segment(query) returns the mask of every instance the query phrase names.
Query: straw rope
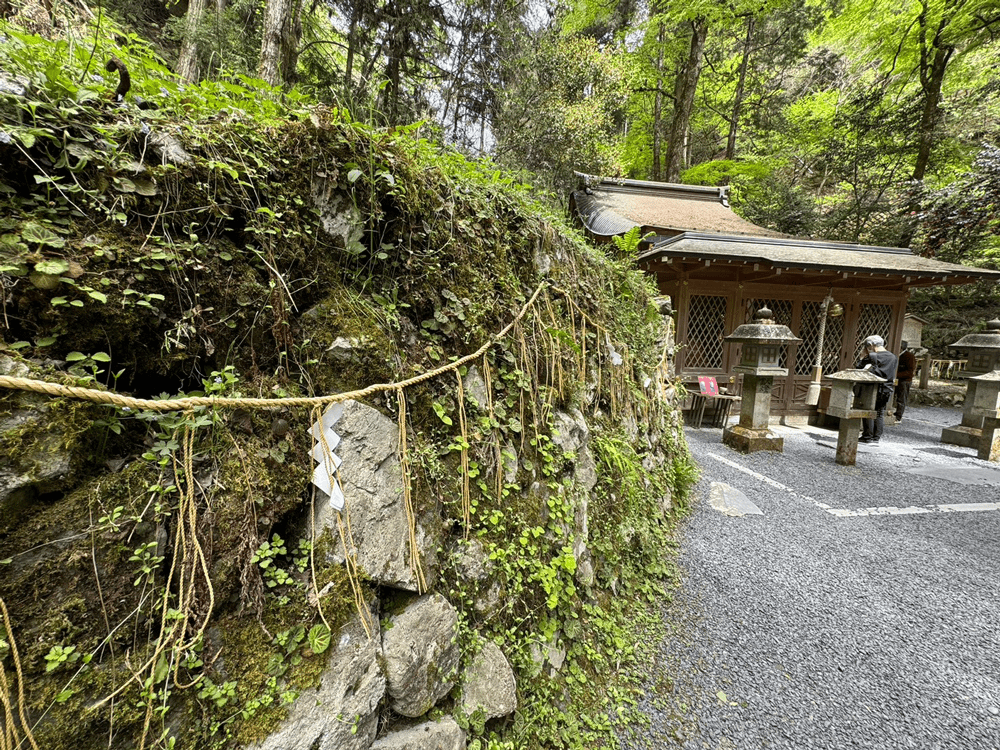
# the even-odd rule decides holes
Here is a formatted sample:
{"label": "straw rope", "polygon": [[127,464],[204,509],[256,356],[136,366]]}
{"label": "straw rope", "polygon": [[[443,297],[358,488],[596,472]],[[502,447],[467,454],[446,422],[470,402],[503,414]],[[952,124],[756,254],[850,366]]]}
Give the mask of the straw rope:
{"label": "straw rope", "polygon": [[257,398],[189,397],[165,400],[140,399],[121,395],[113,392],[65,385],[38,380],[0,375],[0,387],[33,392],[59,397],[66,397],[123,407],[161,412],[190,410],[199,407],[227,408],[316,406],[363,398],[379,392],[399,390],[425,381],[458,368],[484,355],[497,341],[505,336],[525,315],[548,283],[543,280],[512,321],[475,352],[438,368],[399,382],[375,384],[356,390],[343,393],[311,397]]}
{"label": "straw rope", "polygon": [[[18,683],[17,706],[21,726],[25,734],[25,738],[34,750],[39,750],[27,719],[25,692],[25,682],[19,654],[7,608],[2,598],[0,598],[0,614],[6,632]],[[19,738],[11,703],[10,688],[5,669],[0,663],[0,701],[3,705],[4,726],[0,732],[0,749],[5,750],[21,747],[24,741]]]}

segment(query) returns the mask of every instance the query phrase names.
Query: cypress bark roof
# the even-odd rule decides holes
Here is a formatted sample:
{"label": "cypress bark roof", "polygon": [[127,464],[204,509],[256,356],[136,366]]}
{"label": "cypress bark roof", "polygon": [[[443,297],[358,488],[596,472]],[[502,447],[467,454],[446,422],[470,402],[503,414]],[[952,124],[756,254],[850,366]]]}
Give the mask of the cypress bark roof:
{"label": "cypress bark roof", "polygon": [[883,277],[895,277],[906,286],[934,284],[963,284],[985,279],[1000,281],[1000,272],[939,261],[915,255],[907,248],[883,247],[797,238],[758,226],[740,217],[729,208],[728,188],[683,185],[635,180],[612,180],[578,173],[584,187],[571,195],[570,207],[591,237],[606,241],[637,226],[656,235],[638,261],[643,265],[680,259],[703,261],[706,266],[715,261],[731,264],[754,265],[805,272],[840,272],[845,280],[860,273]]}
{"label": "cypress bark roof", "polygon": [[686,230],[771,237],[782,237],[786,235],[755,225],[739,216],[729,208],[728,187],[709,187],[631,180],[611,180],[591,177],[577,173],[585,182],[585,187],[571,195],[571,206],[589,234],[598,239],[608,239],[612,236],[624,233],[635,226],[667,236]]}
{"label": "cypress bark roof", "polygon": [[907,283],[930,282],[949,285],[974,282],[983,279],[1000,280],[1000,272],[934,260],[915,255],[905,248],[891,248],[790,238],[756,237],[690,232],[656,241],[650,249],[639,256],[638,263],[643,264],[659,260],[692,259],[702,262],[717,262],[766,265],[772,268],[794,271],[837,271],[846,276],[861,273],[883,276],[903,277]]}

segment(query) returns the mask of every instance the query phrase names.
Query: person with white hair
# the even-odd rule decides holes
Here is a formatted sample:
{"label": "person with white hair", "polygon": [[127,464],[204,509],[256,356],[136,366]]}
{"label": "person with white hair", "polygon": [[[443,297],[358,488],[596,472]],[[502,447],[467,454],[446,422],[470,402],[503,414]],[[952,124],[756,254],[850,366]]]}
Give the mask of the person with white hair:
{"label": "person with white hair", "polygon": [[862,435],[859,442],[868,443],[878,443],[882,436],[884,425],[884,411],[893,394],[893,385],[896,375],[898,360],[896,356],[885,349],[883,337],[876,335],[870,335],[864,341],[863,356],[855,365],[855,369],[867,370],[880,377],[885,378],[887,382],[879,384],[875,405],[876,418],[862,420]]}

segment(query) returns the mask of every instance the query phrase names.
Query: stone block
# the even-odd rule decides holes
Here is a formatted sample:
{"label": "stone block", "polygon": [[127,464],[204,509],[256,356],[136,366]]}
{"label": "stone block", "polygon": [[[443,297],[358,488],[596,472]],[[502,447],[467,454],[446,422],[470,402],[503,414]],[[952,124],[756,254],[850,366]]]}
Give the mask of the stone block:
{"label": "stone block", "polygon": [[393,710],[402,715],[415,718],[422,716],[450,691],[457,681],[460,652],[457,642],[458,613],[444,597],[438,594],[430,594],[418,598],[400,613],[392,617],[382,636],[382,646],[387,684]]}
{"label": "stone block", "polygon": [[491,641],[487,641],[467,669],[464,675],[461,698],[461,707],[468,717],[480,709],[487,720],[511,714],[517,707],[516,679],[509,663],[497,645]]}
{"label": "stone block", "polygon": [[[368,750],[376,736],[380,702],[385,694],[386,680],[379,666],[381,643],[378,631],[369,639],[359,617],[355,617],[331,638],[333,651],[317,688],[304,691],[290,707],[288,717],[275,732],[253,750],[287,750],[291,748],[309,748],[313,750]],[[378,628],[377,612],[372,617]]]}
{"label": "stone block", "polygon": [[[350,549],[363,573],[377,583],[414,592],[418,590],[417,581],[411,566],[409,543],[409,526],[403,495],[403,474],[398,458],[399,438],[397,423],[371,407],[356,401],[348,401],[334,428],[342,439],[335,451],[343,460],[339,473],[345,496],[345,512],[350,514]],[[339,563],[344,562],[336,511],[328,502],[316,503],[314,519],[317,532],[330,529],[337,543],[331,546],[330,560]],[[417,520],[416,539],[419,556],[428,585],[432,583],[437,565],[434,539]]]}
{"label": "stone block", "polygon": [[783,452],[783,438],[775,435],[767,430],[748,429],[740,425],[734,425],[724,429],[722,442],[726,445],[741,453],[750,453],[765,450]]}
{"label": "stone block", "polygon": [[415,726],[391,732],[371,745],[371,750],[464,750],[466,746],[465,731],[450,717],[445,717],[437,721],[426,722]]}

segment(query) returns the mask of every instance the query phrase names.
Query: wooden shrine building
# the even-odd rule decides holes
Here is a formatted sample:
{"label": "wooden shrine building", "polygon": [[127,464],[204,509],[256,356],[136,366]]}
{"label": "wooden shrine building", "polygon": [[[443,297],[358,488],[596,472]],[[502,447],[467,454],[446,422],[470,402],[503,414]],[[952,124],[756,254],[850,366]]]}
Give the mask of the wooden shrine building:
{"label": "wooden shrine building", "polygon": [[781,366],[789,369],[788,377],[775,379],[772,395],[772,415],[808,416],[816,410],[804,403],[816,358],[822,301],[831,294],[830,308],[844,311],[839,316],[827,316],[822,358],[824,375],[851,367],[859,356],[863,340],[874,333],[883,337],[889,350],[899,352],[909,290],[919,286],[968,284],[985,279],[1000,280],[1000,272],[941,262],[914,255],[909,249],[809,240],[783,235],[743,220],[728,207],[727,189],[627,180],[608,180],[580,175],[585,184],[570,197],[570,208],[591,238],[603,242],[636,226],[653,236],[640,246],[638,266],[656,277],[660,292],[671,297],[676,316],[676,342],[681,345],[674,361],[675,372],[688,384],[701,375],[714,375],[721,383],[732,382],[732,368],[738,361],[738,347],[722,340],[739,325],[751,321],[755,311],[765,305],[773,311],[776,323],[787,325],[803,342],[786,350]]}

